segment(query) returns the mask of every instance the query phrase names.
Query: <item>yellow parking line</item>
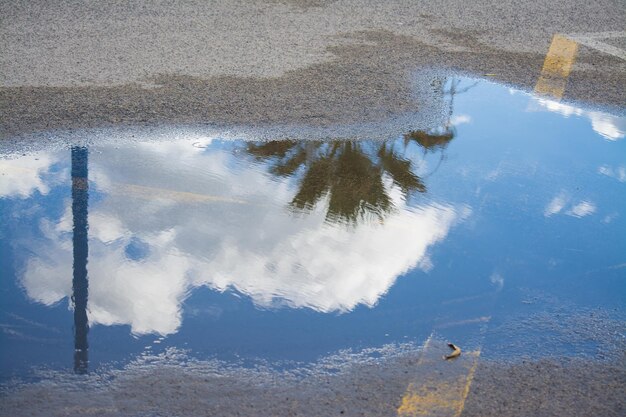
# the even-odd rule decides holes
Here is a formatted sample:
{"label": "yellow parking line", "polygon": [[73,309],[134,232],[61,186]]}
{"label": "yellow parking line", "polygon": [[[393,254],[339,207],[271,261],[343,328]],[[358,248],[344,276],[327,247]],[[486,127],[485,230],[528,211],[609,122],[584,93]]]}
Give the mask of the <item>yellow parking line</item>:
{"label": "yellow parking line", "polygon": [[475,360],[467,376],[466,381],[465,387],[462,396],[462,400],[460,401],[456,416],[460,416],[464,408],[465,402],[469,393],[471,385],[476,369],[478,365],[478,361],[480,354],[480,350],[475,351]]}
{"label": "yellow parking line", "polygon": [[409,385],[397,410],[397,416],[402,417],[431,416],[459,417],[463,411],[466,399],[469,393],[474,374],[477,367],[481,350],[465,352],[459,357],[453,360],[446,361],[442,359],[442,352],[446,352],[447,345],[441,341],[429,339],[420,359],[416,377]]}
{"label": "yellow parking line", "polygon": [[563,97],[568,77],[573,67],[578,49],[578,43],[560,34],[555,34],[545,59],[541,74],[535,86],[535,93],[552,97],[553,98],[559,100]]}

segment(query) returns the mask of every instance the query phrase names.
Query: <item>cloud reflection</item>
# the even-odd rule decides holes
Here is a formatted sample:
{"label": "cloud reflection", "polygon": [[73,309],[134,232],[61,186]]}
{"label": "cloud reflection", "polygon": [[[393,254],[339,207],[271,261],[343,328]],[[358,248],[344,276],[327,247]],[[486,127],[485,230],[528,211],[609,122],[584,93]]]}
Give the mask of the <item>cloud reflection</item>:
{"label": "cloud reflection", "polygon": [[51,154],[43,153],[37,153],[23,156],[18,159],[0,159],[0,197],[16,197],[24,199],[29,197],[36,191],[44,195],[49,192],[49,186],[42,177],[50,172],[52,165],[57,161]]}
{"label": "cloud reflection", "polygon": [[598,168],[598,173],[617,179],[620,182],[626,182],[626,166],[622,165],[614,168],[607,165],[603,165]]}
{"label": "cloud reflection", "polygon": [[626,118],[599,111],[587,110],[577,107],[552,100],[534,97],[533,99],[542,107],[552,112],[558,113],[566,117],[572,116],[572,115],[585,117],[589,119],[593,130],[604,138],[608,140],[614,141],[622,139],[626,136]]}
{"label": "cloud reflection", "polygon": [[566,212],[566,214],[575,217],[584,217],[588,215],[592,214],[596,211],[596,207],[594,203],[587,201],[582,201],[574,206]]}
{"label": "cloud reflection", "polygon": [[547,217],[563,212],[563,210],[569,203],[570,207],[564,214],[574,217],[581,218],[593,214],[596,210],[596,206],[593,202],[586,200],[581,201],[576,204],[571,204],[570,203],[571,199],[563,190],[551,200],[544,209],[544,216]]}
{"label": "cloud reflection", "polygon": [[[319,312],[347,312],[359,305],[374,306],[400,275],[413,268],[429,269],[432,265],[428,255],[430,247],[445,238],[451,227],[469,213],[469,208],[446,205],[409,205],[402,185],[390,177],[383,177],[382,185],[392,207],[382,219],[368,219],[350,224],[334,224],[327,220],[328,200],[299,215],[287,209],[298,192],[294,178],[268,175],[265,167],[249,163],[250,158],[235,158],[228,147],[210,146],[206,149],[195,147],[186,141],[163,144],[143,144],[121,151],[105,149],[91,156],[92,188],[98,197],[90,207],[89,288],[89,319],[91,324],[128,324],[134,334],[157,333],[164,335],[175,332],[182,321],[182,302],[194,288],[205,286],[217,291],[234,290],[249,297],[258,306],[264,308],[288,307],[312,309]],[[65,213],[59,220],[41,222],[42,238],[28,243],[30,252],[38,254],[27,261],[21,281],[29,297],[44,304],[53,304],[72,294],[71,208],[68,202]]]}

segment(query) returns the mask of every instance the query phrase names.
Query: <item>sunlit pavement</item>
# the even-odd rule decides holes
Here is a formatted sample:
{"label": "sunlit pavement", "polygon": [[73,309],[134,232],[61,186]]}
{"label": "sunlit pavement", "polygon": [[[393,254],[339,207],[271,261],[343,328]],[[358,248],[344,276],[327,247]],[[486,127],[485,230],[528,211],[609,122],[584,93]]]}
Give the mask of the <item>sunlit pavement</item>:
{"label": "sunlit pavement", "polygon": [[509,3],[460,5],[453,3],[322,1],[261,1],[211,4],[92,5],[2,3],[0,204],[1,210],[0,415],[173,415],[622,416],[626,411],[625,305],[626,123],[624,117],[626,58],[626,10],[620,2]]}

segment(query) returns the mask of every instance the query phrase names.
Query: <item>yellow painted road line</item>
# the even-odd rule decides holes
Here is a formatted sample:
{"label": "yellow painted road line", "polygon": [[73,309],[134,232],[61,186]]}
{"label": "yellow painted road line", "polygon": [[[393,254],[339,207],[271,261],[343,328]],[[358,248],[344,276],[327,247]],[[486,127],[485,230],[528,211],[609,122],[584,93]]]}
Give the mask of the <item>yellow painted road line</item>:
{"label": "yellow painted road line", "polygon": [[[447,321],[433,326],[434,331],[424,344],[411,379],[397,409],[397,416],[402,417],[429,416],[438,417],[459,417],[463,411],[479,361],[482,347],[472,351],[463,351],[460,356],[449,360],[444,360],[444,356],[450,354],[450,349],[447,343],[435,336],[438,330],[459,326],[470,326],[478,331],[482,340],[487,329],[486,325],[491,319],[490,315],[484,314],[473,318]],[[497,293],[491,293],[492,302],[485,303],[484,296],[478,296],[465,297],[458,302],[472,302],[479,303],[477,307],[487,313],[491,311],[496,298]]]}
{"label": "yellow painted road line", "polygon": [[480,354],[480,350],[474,351],[475,358],[474,363],[471,368],[467,375],[466,380],[465,388],[464,388],[462,396],[462,400],[460,401],[456,416],[460,416],[464,408],[465,402],[469,394],[472,381],[477,367]]}
{"label": "yellow painted road line", "polygon": [[480,350],[465,352],[459,357],[453,360],[443,360],[442,353],[449,349],[443,341],[439,340],[429,339],[423,350],[418,366],[417,374],[408,387],[397,410],[397,416],[402,417],[429,416],[440,417],[459,417],[463,410],[479,360]]}
{"label": "yellow painted road line", "polygon": [[174,190],[131,184],[116,183],[112,185],[108,191],[111,194],[125,195],[137,198],[156,200],[160,199],[188,203],[195,203],[216,202],[236,204],[249,204],[246,201],[237,199],[213,195]]}
{"label": "yellow painted road line", "polygon": [[578,48],[578,42],[556,33],[553,37],[551,45],[545,58],[543,67],[539,78],[535,87],[535,93],[553,98],[559,100],[563,97],[568,77],[574,64]]}

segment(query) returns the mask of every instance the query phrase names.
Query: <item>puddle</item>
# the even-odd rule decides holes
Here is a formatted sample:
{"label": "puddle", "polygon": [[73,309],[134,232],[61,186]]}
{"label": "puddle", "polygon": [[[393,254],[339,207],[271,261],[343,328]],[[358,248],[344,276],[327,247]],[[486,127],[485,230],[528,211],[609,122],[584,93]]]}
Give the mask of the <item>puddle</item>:
{"label": "puddle", "polygon": [[[626,231],[626,119],[618,116],[543,99],[484,81],[454,80],[455,97],[447,96],[448,110],[441,125],[422,130],[409,130],[393,139],[256,141],[225,139],[229,134],[179,134],[174,141],[139,141],[118,136],[98,145],[58,148],[0,159],[2,303],[0,309],[1,380],[43,378],[41,369],[64,373],[99,373],[176,351],[196,361],[213,360],[249,367],[259,363],[284,369],[318,363],[340,352],[354,352],[358,358],[381,359],[383,352],[420,347],[432,333],[464,347],[515,345],[515,355],[538,358],[554,352],[585,356],[614,345],[624,314]],[[550,316],[557,324],[532,327],[528,320]],[[578,333],[572,331],[580,320],[586,324]],[[509,321],[521,317],[522,328]]]}

